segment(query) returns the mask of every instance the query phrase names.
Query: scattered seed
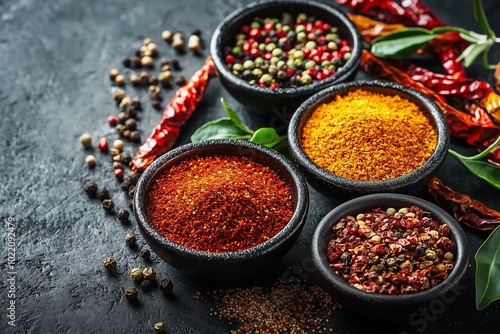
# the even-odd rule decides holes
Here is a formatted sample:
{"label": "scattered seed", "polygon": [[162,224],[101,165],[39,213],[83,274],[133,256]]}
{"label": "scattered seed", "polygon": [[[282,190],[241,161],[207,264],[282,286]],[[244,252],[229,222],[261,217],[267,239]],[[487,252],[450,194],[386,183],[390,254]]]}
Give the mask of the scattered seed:
{"label": "scattered seed", "polygon": [[81,135],[79,141],[80,139],[80,143],[87,149],[91,147],[92,143],[92,137],[89,133],[85,133]]}
{"label": "scattered seed", "polygon": [[93,198],[97,196],[97,192],[98,188],[97,184],[94,182],[87,182],[84,186],[83,188],[85,192],[90,196],[88,197],[93,197]]}
{"label": "scattered seed", "polygon": [[106,199],[110,199],[110,195],[107,189],[105,188],[99,188],[97,191],[97,197],[102,201]]}
{"label": "scattered seed", "polygon": [[113,142],[113,148],[115,148],[121,151],[122,149],[123,151],[124,145],[125,145],[123,141],[119,139],[118,139]]}
{"label": "scattered seed", "polygon": [[131,59],[127,57],[126,59],[125,57],[122,61],[123,66],[129,68],[127,67],[131,67],[132,61]]}
{"label": "scattered seed", "polygon": [[153,59],[149,56],[144,56],[143,58],[142,56],[141,62],[142,66],[147,67],[153,67]]}
{"label": "scattered seed", "polygon": [[125,92],[121,89],[114,89],[112,93],[112,98],[119,104],[124,97],[125,99]]}
{"label": "scattered seed", "polygon": [[131,80],[132,85],[139,85],[141,83],[141,79],[138,75],[134,74],[133,73],[130,77],[130,82]]}
{"label": "scattered seed", "polygon": [[101,137],[99,141],[97,146],[100,151],[105,152],[108,150],[108,145],[109,147],[108,141],[106,137]]}
{"label": "scattered seed", "polygon": [[113,171],[114,177],[118,179],[122,179],[124,175],[124,171],[123,168],[119,168],[121,169],[116,169]]}
{"label": "scattered seed", "polygon": [[107,122],[110,126],[114,127],[117,123],[117,121],[116,117],[112,116],[110,116],[107,118]]}
{"label": "scattered seed", "polygon": [[139,57],[134,57],[133,60],[133,67],[136,68],[141,68],[142,66],[141,58]]}
{"label": "scattered seed", "polygon": [[139,142],[141,141],[139,132],[137,131],[132,131],[131,133],[130,140],[133,142]]}
{"label": "scattered seed", "polygon": [[130,273],[130,277],[135,281],[141,281],[143,277],[143,273],[142,269],[138,268],[133,268]]}
{"label": "scattered seed", "polygon": [[127,245],[132,246],[136,245],[136,235],[133,233],[127,233],[124,238]]}
{"label": "scattered seed", "polygon": [[198,53],[200,50],[201,46],[200,41],[200,37],[197,35],[191,35],[188,40],[188,49],[195,53]]}
{"label": "scattered seed", "polygon": [[[151,254],[150,250],[146,248],[142,248],[140,251],[140,255],[142,258],[146,260],[150,260]],[[161,286],[160,287],[161,289]]]}
{"label": "scattered seed", "polygon": [[186,82],[186,78],[184,76],[180,75],[176,78],[175,83],[179,86],[181,86],[185,84]]}
{"label": "scattered seed", "polygon": [[201,37],[202,33],[203,32],[199,29],[195,29],[191,31],[190,35],[195,35],[199,37]]}
{"label": "scattered seed", "polygon": [[163,279],[160,283],[160,289],[165,295],[169,295],[172,294],[173,290],[173,283],[171,280],[167,279]]}
{"label": "scattered seed", "polygon": [[180,64],[178,60],[174,58],[174,59],[171,60],[171,66],[175,69],[173,70],[177,70],[177,71],[181,69],[180,66]]}
{"label": "scattered seed", "polygon": [[118,75],[120,75],[120,73],[118,69],[111,69],[109,73],[109,77],[111,80],[115,80]]}
{"label": "scattered seed", "polygon": [[114,202],[110,199],[104,199],[102,202],[102,206],[105,211],[110,212],[113,210],[114,206]]}
{"label": "scattered seed", "polygon": [[157,333],[165,333],[166,331],[166,327],[164,323],[162,322],[157,322],[156,324],[155,322],[154,329],[155,329]]}
{"label": "scattered seed", "polygon": [[92,168],[93,167],[96,165],[96,160],[95,156],[91,155],[88,155],[85,160],[85,162],[88,166],[88,167]]}
{"label": "scattered seed", "polygon": [[129,301],[133,301],[137,300],[138,294],[138,289],[134,287],[129,287],[125,289],[125,296]]}
{"label": "scattered seed", "polygon": [[104,260],[104,267],[109,271],[114,271],[116,269],[117,265],[117,264],[116,260],[112,257],[109,257]]}
{"label": "scattered seed", "polygon": [[171,42],[173,38],[173,33],[171,31],[167,30],[166,30],[162,32],[161,37],[165,42]]}
{"label": "scattered seed", "polygon": [[124,209],[120,209],[117,214],[117,218],[122,222],[127,222],[129,219],[129,213],[128,211]]}
{"label": "scattered seed", "polygon": [[115,81],[116,84],[120,86],[124,86],[126,82],[124,76],[120,74],[121,75],[116,76]]}

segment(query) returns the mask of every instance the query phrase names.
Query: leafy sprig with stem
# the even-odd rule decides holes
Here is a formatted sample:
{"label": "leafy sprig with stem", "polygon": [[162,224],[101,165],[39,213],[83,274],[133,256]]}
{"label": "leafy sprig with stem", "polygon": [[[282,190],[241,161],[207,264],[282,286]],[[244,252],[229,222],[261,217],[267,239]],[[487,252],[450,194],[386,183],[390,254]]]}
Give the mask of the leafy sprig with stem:
{"label": "leafy sprig with stem", "polygon": [[286,142],[286,135],[280,136],[274,128],[268,127],[263,127],[254,131],[248,128],[222,97],[221,102],[226,112],[227,116],[204,124],[195,131],[191,137],[191,141],[194,142],[205,140],[224,139],[230,139],[245,140],[271,148],[279,149],[277,148]]}
{"label": "leafy sprig with stem", "polygon": [[376,56],[381,58],[404,59],[410,57],[427,44],[431,40],[442,34],[453,32],[459,34],[461,38],[471,43],[462,53],[457,60],[464,60],[464,67],[470,67],[479,56],[481,56],[484,68],[491,70],[496,66],[488,62],[488,53],[493,45],[500,42],[500,38],[496,37],[495,32],[491,29],[482,5],[481,0],[473,0],[474,16],[484,34],[481,34],[458,27],[450,26],[437,27],[431,30],[417,27],[410,27],[393,32],[377,38],[372,41],[371,48],[371,52]]}

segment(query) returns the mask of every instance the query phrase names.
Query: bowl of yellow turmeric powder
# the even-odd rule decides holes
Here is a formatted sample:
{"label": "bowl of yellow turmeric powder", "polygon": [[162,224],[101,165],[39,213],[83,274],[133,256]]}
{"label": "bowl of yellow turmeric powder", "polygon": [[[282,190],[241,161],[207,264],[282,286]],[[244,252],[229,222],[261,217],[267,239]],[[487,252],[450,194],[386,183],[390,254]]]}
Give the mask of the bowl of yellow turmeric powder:
{"label": "bowl of yellow turmeric powder", "polygon": [[413,194],[418,193],[440,169],[446,157],[449,145],[449,130],[445,116],[438,106],[421,92],[394,83],[382,81],[356,81],[332,86],[316,94],[304,102],[292,117],[288,130],[289,145],[292,155],[307,176],[311,184],[335,197],[353,197],[365,194],[385,192]]}

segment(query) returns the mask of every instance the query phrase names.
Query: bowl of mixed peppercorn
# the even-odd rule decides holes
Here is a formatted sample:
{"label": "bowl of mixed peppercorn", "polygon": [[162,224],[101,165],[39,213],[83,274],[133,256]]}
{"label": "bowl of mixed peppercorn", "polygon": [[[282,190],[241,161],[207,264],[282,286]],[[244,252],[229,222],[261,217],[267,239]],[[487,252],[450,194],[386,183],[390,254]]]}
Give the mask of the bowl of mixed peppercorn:
{"label": "bowl of mixed peppercorn", "polygon": [[425,200],[408,195],[383,193],[363,196],[344,203],[328,213],[318,225],[313,237],[312,246],[312,256],[317,269],[334,296],[344,307],[361,315],[378,319],[393,320],[410,320],[421,316],[421,309],[444,308],[447,301],[453,300],[461,293],[459,283],[465,273],[469,261],[466,249],[466,237],[462,228],[449,214],[437,206]]}
{"label": "bowl of mixed peppercorn", "polygon": [[211,43],[211,52],[220,81],[233,96],[252,110],[263,114],[272,115],[273,109],[287,107],[292,111],[309,96],[333,84],[353,78],[359,67],[362,49],[361,40],[356,27],[345,14],[332,5],[302,0],[287,0],[283,1],[264,1],[252,3],[229,14],[219,25],[214,32]]}
{"label": "bowl of mixed peppercorn", "polygon": [[436,104],[423,94],[413,89],[390,82],[378,81],[357,81],[335,85],[316,94],[304,102],[292,117],[288,130],[288,138],[291,154],[313,185],[330,196],[345,198],[374,193],[389,192],[411,194],[415,194],[422,190],[443,165],[447,155],[449,144],[449,128],[443,112]]}
{"label": "bowl of mixed peppercorn", "polygon": [[154,251],[163,259],[174,267],[196,277],[221,280],[232,280],[246,278],[264,270],[284,256],[293,245],[303,226],[308,210],[308,189],[300,172],[283,155],[278,152],[250,142],[231,140],[211,140],[184,145],[161,156],[142,174],[137,184],[134,200],[135,213],[141,233]]}

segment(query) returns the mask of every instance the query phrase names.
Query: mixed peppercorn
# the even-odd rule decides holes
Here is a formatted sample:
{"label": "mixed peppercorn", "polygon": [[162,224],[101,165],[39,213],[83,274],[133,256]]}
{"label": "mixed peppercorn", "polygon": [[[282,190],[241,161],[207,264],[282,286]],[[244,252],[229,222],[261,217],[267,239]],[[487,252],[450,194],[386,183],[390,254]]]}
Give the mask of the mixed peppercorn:
{"label": "mixed peppercorn", "polygon": [[402,208],[397,211],[392,207],[385,211],[379,208],[367,213],[361,213],[356,216],[347,216],[332,227],[332,234],[327,250],[327,256],[331,268],[347,282],[351,285],[363,291],[392,295],[409,294],[414,293],[432,288],[446,279],[454,266],[455,243],[449,238],[451,230],[446,223],[440,224],[432,218],[429,212],[425,212],[415,205],[409,208]]}
{"label": "mixed peppercorn", "polygon": [[323,80],[336,74],[350,58],[352,49],[347,40],[341,39],[338,28],[301,12],[295,17],[289,13],[283,13],[281,18],[257,17],[249,24],[242,27],[231,45],[227,46],[224,51],[226,65],[234,74],[250,83],[263,87],[278,88],[296,87],[310,84],[314,82]]}

